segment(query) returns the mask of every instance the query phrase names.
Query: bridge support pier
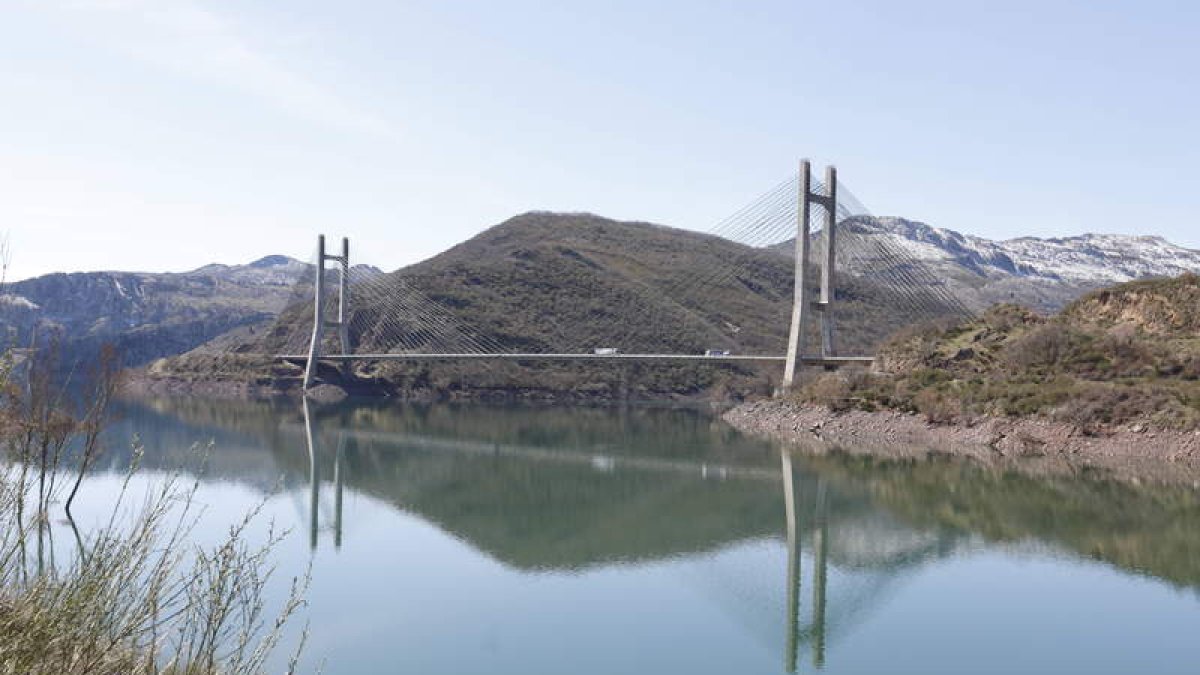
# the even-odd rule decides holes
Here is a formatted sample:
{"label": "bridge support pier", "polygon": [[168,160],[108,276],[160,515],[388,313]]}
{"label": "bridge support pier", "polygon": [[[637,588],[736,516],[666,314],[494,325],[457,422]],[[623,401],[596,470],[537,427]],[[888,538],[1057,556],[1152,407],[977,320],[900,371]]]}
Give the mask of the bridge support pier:
{"label": "bridge support pier", "polygon": [[[350,355],[349,332],[349,242],[348,238],[342,238],[342,250],[340,256],[326,254],[325,235],[319,235],[314,282],[314,294],[315,298],[312,336],[305,371],[303,387],[306,392],[313,385],[317,370],[317,361],[324,351],[324,329],[335,327],[338,331],[340,355]],[[338,312],[336,321],[327,321],[325,315],[325,274],[327,261],[339,262],[338,292]],[[351,372],[351,361],[345,360],[342,365],[343,373],[348,376]]]}
{"label": "bridge support pier", "polygon": [[811,208],[814,204],[823,207],[825,214],[823,226],[825,241],[825,248],[821,266],[820,299],[812,309],[819,312],[821,348],[821,356],[825,358],[836,356],[834,322],[834,291],[836,256],[837,202],[837,170],[832,165],[826,168],[827,195],[813,192],[810,160],[801,160],[799,177],[797,231],[795,242],[795,272],[793,306],[783,382],[783,390],[791,389],[798,380],[797,368],[801,363],[805,345],[805,330],[808,305],[808,275],[810,259],[810,228]]}

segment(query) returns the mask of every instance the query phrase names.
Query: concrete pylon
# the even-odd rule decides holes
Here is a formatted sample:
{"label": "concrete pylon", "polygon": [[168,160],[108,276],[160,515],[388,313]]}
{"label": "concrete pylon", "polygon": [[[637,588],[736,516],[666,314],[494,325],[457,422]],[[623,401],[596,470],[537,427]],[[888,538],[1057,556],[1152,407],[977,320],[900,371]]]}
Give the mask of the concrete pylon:
{"label": "concrete pylon", "polygon": [[826,182],[828,194],[823,198],[825,210],[824,232],[825,236],[825,253],[822,265],[820,300],[819,304],[822,347],[821,357],[831,357],[836,355],[834,323],[834,292],[837,239],[837,171],[835,167],[830,166],[826,168]]}
{"label": "concrete pylon", "polygon": [[807,274],[809,263],[809,199],[811,195],[811,163],[805,158],[800,165],[798,196],[797,234],[795,240],[795,251],[793,305],[783,383],[784,390],[792,387],[795,381],[796,368],[804,348],[804,319],[806,311]]}
{"label": "concrete pylon", "polygon": [[[315,269],[313,327],[311,343],[306,364],[303,388],[307,391],[313,384],[316,377],[318,359],[323,354],[324,329],[329,328],[337,328],[341,355],[350,355],[349,326],[349,242],[348,238],[343,238],[341,255],[330,255],[326,253],[325,235],[318,235],[318,250]],[[339,262],[338,305],[337,319],[333,321],[326,320],[324,307],[325,293],[325,265],[327,261]],[[350,372],[350,362],[346,360],[343,364],[343,372],[348,376]]]}
{"label": "concrete pylon", "polygon": [[811,207],[815,204],[825,209],[824,224],[825,250],[821,265],[820,301],[812,308],[820,312],[821,357],[836,356],[834,322],[834,292],[837,236],[837,170],[832,165],[826,168],[827,195],[812,191],[811,162],[805,158],[800,164],[798,195],[797,233],[795,240],[795,274],[793,304],[782,390],[792,389],[798,378],[798,367],[802,365],[805,342],[806,315],[808,310],[807,287],[811,245],[810,238]]}

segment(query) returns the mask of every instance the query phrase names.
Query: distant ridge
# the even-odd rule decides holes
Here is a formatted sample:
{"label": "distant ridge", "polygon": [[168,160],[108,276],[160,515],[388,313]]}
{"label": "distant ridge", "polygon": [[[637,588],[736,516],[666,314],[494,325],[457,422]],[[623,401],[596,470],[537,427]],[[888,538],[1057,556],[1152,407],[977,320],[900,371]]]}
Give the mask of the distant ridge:
{"label": "distant ridge", "polygon": [[[951,283],[956,294],[975,309],[982,309],[996,302],[1015,302],[1043,311],[1056,311],[1089,290],[1116,283],[1148,278],[1172,277],[1189,272],[1200,272],[1200,252],[1173,244],[1160,237],[1143,235],[1088,234],[1050,238],[1025,237],[996,241],[899,217],[856,217],[842,224],[866,236],[886,238],[892,246],[934,268]],[[794,243],[790,241],[771,247],[792,256]]]}
{"label": "distant ridge", "polygon": [[284,266],[300,262],[285,255],[269,255],[252,262],[248,264],[249,267],[256,268],[274,267],[279,266]]}
{"label": "distant ridge", "polygon": [[105,343],[112,343],[122,352],[126,365],[134,366],[190,350],[232,329],[268,321],[286,306],[297,282],[309,268],[307,264],[283,255],[270,255],[244,265],[211,264],[185,273],[104,272],[56,273],[6,284],[0,299],[0,325],[10,345],[28,346],[35,338],[44,342],[57,335],[67,363],[90,357]]}

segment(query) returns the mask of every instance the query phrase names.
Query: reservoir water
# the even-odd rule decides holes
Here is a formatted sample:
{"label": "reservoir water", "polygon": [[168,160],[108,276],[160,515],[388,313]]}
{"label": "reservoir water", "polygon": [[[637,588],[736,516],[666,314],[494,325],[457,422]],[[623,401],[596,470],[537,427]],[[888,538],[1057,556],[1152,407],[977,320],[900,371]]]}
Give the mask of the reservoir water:
{"label": "reservoir water", "polygon": [[302,666],[332,674],[631,673],[1196,673],[1200,658],[1200,490],[1111,484],[1099,477],[1037,478],[992,473],[950,460],[896,463],[837,455],[807,456],[733,431],[708,410],[651,406],[608,408],[352,403],[305,412],[298,403],[157,400],[124,404],[104,460],[84,486],[77,512],[100,514],[119,484],[135,436],[146,449],[140,481],[183,466],[196,475],[205,512],[193,536],[212,540],[248,510],[262,504],[260,519],[290,530],[275,552],[279,582],[312,570],[308,601],[290,637],[309,626]]}

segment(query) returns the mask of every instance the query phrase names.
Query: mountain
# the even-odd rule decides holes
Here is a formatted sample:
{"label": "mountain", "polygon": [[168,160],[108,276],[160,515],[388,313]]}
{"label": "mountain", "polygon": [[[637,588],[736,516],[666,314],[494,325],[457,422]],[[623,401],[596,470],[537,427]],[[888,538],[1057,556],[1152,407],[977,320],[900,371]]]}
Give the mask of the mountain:
{"label": "mountain", "polygon": [[[395,272],[392,283],[411,285],[466,324],[483,330],[496,341],[522,351],[590,351],[591,347],[610,346],[629,352],[701,353],[708,348],[724,348],[736,354],[780,354],[785,351],[794,282],[792,261],[776,253],[705,234],[648,223],[610,220],[596,215],[535,212],[518,215],[430,259]],[[839,338],[846,352],[866,350],[907,319],[892,312],[894,294],[868,280],[847,276],[839,286]],[[385,350],[396,346],[386,326],[376,325],[357,336],[362,347]],[[379,309],[368,304],[355,310],[369,312]]]}
{"label": "mountain", "polygon": [[299,279],[312,266],[285,256],[269,256],[245,265],[209,265],[185,273],[96,272],[51,274],[7,284],[0,293],[0,327],[9,345],[24,347],[36,342],[43,344],[57,334],[67,364],[96,353],[102,344],[111,343],[119,349],[126,365],[137,366],[164,356],[182,353],[235,328],[253,326],[272,320],[291,300]]}
{"label": "mountain", "polygon": [[[975,309],[982,309],[997,302],[1013,302],[1048,312],[1056,311],[1089,290],[1116,283],[1155,277],[1171,277],[1200,270],[1200,252],[1175,245],[1159,237],[1098,234],[1046,239],[1030,237],[996,241],[897,217],[855,217],[843,223],[842,230],[857,239],[872,239],[909,259],[920,261],[934,270],[949,283],[955,294]],[[866,268],[879,261],[870,255],[859,261],[849,261],[856,272],[871,272]],[[795,244],[786,242],[774,248],[791,255]],[[820,234],[813,247],[821,247]]]}
{"label": "mountain", "polygon": [[259,284],[268,285],[292,285],[304,274],[312,268],[309,264],[283,255],[270,255],[243,265],[209,264],[186,274],[194,276],[199,275],[208,275],[222,278],[232,282],[247,285]]}
{"label": "mountain", "polygon": [[1200,251],[1179,247],[1160,237],[1101,234],[1085,234],[1071,237],[1046,239],[1026,237],[997,242],[899,218],[878,218],[882,230],[916,243],[923,243],[949,253],[966,264],[976,266],[982,274],[989,268],[1003,272],[1068,281],[1084,281],[1110,284],[1148,277],[1173,277],[1200,267]]}

